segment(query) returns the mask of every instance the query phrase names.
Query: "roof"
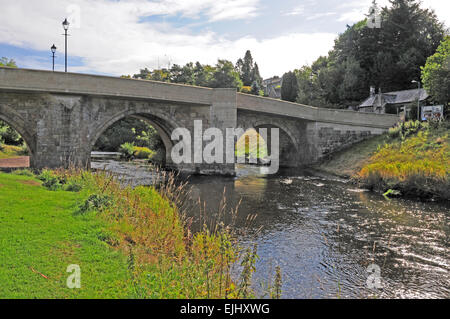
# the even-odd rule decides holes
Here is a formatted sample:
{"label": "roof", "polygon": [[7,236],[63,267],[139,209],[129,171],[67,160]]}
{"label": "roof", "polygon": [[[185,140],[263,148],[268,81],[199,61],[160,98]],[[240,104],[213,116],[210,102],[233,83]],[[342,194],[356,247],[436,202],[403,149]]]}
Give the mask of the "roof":
{"label": "roof", "polygon": [[278,78],[273,77],[273,78],[266,79],[261,82],[265,85],[271,84],[274,84],[282,82],[282,78],[276,77]]}
{"label": "roof", "polygon": [[364,101],[358,106],[359,108],[364,107],[371,107],[375,105],[380,106],[387,104],[397,104],[408,103],[416,101],[420,92],[420,101],[426,100],[429,96],[425,89],[410,89],[412,90],[407,90],[390,92],[386,93],[376,94],[368,98]]}

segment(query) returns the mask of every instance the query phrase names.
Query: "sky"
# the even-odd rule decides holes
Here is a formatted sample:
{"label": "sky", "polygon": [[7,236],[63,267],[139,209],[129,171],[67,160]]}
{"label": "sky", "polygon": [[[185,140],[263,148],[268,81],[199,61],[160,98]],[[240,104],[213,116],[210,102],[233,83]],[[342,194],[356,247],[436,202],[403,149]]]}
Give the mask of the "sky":
{"label": "sky", "polygon": [[[277,0],[86,0],[0,0],[0,57],[14,58],[19,67],[50,70],[52,66],[50,48],[54,43],[57,47],[56,70],[64,71],[64,38],[61,22],[67,17],[70,22],[68,45],[69,63],[69,72],[90,73],[117,76],[137,73],[142,67],[152,69],[198,61],[204,64],[215,64],[219,58],[235,62],[250,49],[264,79],[278,75],[311,63],[321,55],[326,55],[333,47],[334,39],[350,25],[365,18],[373,0]],[[423,6],[434,10],[440,20],[450,27],[450,0],[423,0]],[[380,6],[386,5],[389,0],[378,0]]]}

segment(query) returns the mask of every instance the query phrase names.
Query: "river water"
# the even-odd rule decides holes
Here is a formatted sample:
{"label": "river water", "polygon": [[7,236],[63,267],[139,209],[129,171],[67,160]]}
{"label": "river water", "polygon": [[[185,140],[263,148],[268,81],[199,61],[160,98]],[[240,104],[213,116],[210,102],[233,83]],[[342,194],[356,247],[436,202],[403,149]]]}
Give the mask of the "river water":
{"label": "river water", "polygon": [[[199,198],[205,202],[207,213],[213,215],[218,209],[225,190],[228,208],[235,207],[241,201],[235,228],[240,245],[244,247],[257,243],[259,258],[253,280],[253,287],[259,296],[264,297],[264,291],[277,266],[281,266],[283,282],[282,298],[450,298],[450,206],[442,203],[425,203],[404,199],[386,199],[382,196],[359,189],[345,180],[306,170],[282,170],[276,175],[263,175],[258,167],[238,166],[237,177],[195,176],[189,178],[193,200]],[[137,175],[141,176],[140,184],[149,179],[144,167],[131,166],[129,179],[133,180]],[[246,221],[249,215],[258,216],[251,224]],[[128,164],[120,163],[121,173],[125,172]],[[115,164],[111,160],[107,169],[114,171]],[[94,163],[93,167],[104,168],[104,164]],[[198,216],[198,212],[192,212],[193,217]]]}

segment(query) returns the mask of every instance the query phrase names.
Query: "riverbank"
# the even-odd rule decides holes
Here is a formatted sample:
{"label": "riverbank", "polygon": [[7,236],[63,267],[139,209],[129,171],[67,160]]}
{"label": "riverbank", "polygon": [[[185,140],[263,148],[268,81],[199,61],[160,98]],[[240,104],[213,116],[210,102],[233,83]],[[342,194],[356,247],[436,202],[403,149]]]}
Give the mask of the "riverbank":
{"label": "riverbank", "polygon": [[[0,298],[244,298],[253,296],[249,286],[253,264],[244,266],[243,279],[238,285],[231,279],[230,270],[232,264],[236,262],[240,252],[228,228],[219,223],[198,233],[191,233],[190,222],[179,208],[186,189],[175,185],[173,176],[157,190],[151,187],[124,187],[110,174],[60,170],[56,171],[43,171],[41,175],[35,177],[30,171],[18,171],[12,174],[0,173],[0,202],[2,206],[0,213],[0,255],[2,263]],[[80,265],[82,289],[69,289],[66,284],[68,265]],[[250,261],[253,253],[248,251]]]}
{"label": "riverbank", "polygon": [[361,186],[377,192],[393,194],[399,196],[414,197],[422,199],[429,199],[450,200],[450,152],[449,123],[445,122],[439,125],[435,123],[430,126],[428,123],[408,122],[392,129],[388,133],[359,143],[350,148],[337,153],[330,158],[315,166],[315,169],[350,179]]}

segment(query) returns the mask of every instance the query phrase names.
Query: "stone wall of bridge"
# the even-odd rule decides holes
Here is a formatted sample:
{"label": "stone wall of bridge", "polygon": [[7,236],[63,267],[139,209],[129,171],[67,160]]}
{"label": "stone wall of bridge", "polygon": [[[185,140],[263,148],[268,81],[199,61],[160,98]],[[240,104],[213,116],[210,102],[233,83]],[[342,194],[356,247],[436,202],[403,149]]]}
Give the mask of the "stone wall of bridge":
{"label": "stone wall of bridge", "polygon": [[[280,128],[280,165],[297,167],[310,164],[334,152],[374,135],[379,135],[400,120],[396,116],[372,114],[342,110],[326,109],[238,93],[233,89],[214,89],[93,75],[4,68],[0,66],[0,119],[6,121],[22,135],[30,148],[32,166],[37,168],[75,165],[89,168],[91,150],[100,135],[113,124],[126,117],[133,116],[149,121],[159,132],[166,148],[166,163],[168,167],[201,174],[234,174],[234,164],[218,163],[211,164],[201,163],[173,164],[170,154],[174,143],[170,138],[174,128],[187,128],[194,135],[194,121],[202,120],[203,131],[211,127],[217,128],[225,135],[227,128],[268,128]],[[267,136],[268,144],[271,145],[271,136]],[[203,141],[201,147],[205,146],[209,141]]]}

